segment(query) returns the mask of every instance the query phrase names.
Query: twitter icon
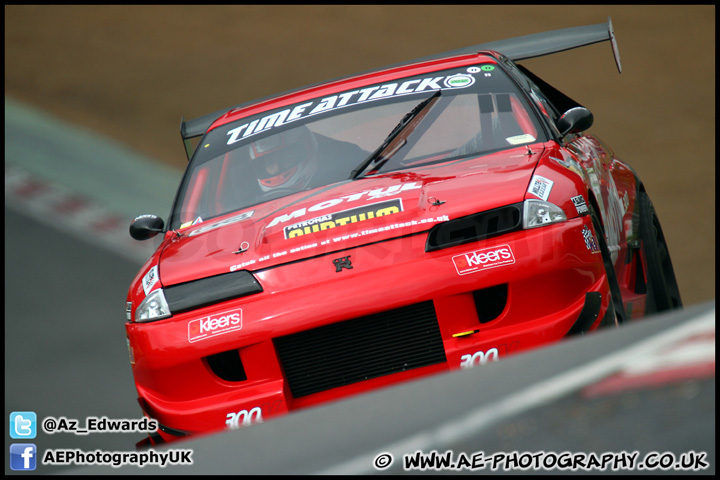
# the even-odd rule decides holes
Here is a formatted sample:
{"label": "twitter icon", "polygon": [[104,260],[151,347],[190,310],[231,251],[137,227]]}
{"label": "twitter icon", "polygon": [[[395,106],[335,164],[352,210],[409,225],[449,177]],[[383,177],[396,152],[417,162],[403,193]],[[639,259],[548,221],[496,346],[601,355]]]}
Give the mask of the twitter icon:
{"label": "twitter icon", "polygon": [[32,439],[36,437],[37,431],[37,418],[35,412],[12,412],[9,419],[10,421],[9,427],[10,433],[10,437],[14,439]]}

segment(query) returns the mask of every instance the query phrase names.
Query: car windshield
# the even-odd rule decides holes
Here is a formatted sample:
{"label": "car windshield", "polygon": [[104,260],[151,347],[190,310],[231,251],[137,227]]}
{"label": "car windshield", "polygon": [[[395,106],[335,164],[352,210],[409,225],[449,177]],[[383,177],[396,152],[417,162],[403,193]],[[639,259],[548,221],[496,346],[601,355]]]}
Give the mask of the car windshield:
{"label": "car windshield", "polygon": [[[546,141],[543,131],[521,92],[496,63],[483,63],[395,80],[319,97],[247,117],[214,129],[207,133],[198,146],[183,179],[169,224],[173,230],[288,195],[350,180],[351,176],[360,178],[483,154],[538,141]],[[357,176],[358,166],[363,166],[364,175]]]}

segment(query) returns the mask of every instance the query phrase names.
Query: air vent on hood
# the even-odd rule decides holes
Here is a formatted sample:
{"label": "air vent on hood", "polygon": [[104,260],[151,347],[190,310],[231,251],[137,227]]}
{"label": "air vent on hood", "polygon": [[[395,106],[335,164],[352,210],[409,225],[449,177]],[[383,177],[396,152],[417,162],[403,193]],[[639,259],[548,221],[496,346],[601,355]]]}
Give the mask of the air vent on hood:
{"label": "air vent on hood", "polygon": [[263,290],[256,278],[249,271],[241,270],[235,272],[204,278],[164,288],[164,293],[171,312],[176,313],[212,304],[231,299],[262,292]]}
{"label": "air vent on hood", "polygon": [[503,207],[458,218],[437,225],[429,232],[426,244],[426,252],[447,248],[507,233],[522,228],[522,202]]}

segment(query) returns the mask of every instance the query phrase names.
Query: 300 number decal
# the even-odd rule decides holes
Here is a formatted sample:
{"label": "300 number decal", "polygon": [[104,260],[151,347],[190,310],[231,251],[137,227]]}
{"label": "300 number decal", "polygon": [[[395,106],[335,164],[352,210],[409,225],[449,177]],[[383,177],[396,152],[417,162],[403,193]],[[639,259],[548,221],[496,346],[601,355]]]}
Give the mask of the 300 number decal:
{"label": "300 number decal", "polygon": [[468,354],[462,355],[460,367],[463,368],[471,368],[480,365],[484,365],[489,362],[494,362],[499,360],[499,353],[497,348],[491,348],[485,352],[483,351],[478,351],[472,354]]}
{"label": "300 number decal", "polygon": [[263,422],[262,411],[260,407],[255,407],[249,410],[242,410],[238,412],[231,412],[226,415],[226,424],[228,428],[233,430],[242,427],[250,426],[250,425]]}

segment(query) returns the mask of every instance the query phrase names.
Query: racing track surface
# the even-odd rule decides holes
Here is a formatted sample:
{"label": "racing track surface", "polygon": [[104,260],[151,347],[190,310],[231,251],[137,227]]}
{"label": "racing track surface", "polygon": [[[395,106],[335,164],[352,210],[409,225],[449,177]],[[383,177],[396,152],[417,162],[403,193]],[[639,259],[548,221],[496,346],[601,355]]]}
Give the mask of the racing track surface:
{"label": "racing track surface", "polygon": [[[129,241],[126,225],[139,212],[166,216],[179,174],[127,149],[129,144],[164,161],[182,156],[176,129],[181,112],[190,117],[234,103],[307,83],[462,46],[546,29],[602,22],[609,13],[615,25],[625,72],[618,78],[606,45],[589,49],[590,65],[605,69],[580,83],[575,70],[561,67],[567,83],[595,111],[600,132],[644,177],[668,236],[688,309],[677,318],[669,315],[504,360],[498,364],[431,378],[296,414],[249,428],[173,446],[193,449],[194,467],[145,468],[138,473],[374,473],[372,458],[386,449],[396,457],[388,472],[397,473],[401,455],[415,451],[556,452],[707,452],[708,473],[715,473],[714,299],[714,229],[714,114],[705,107],[714,104],[714,74],[705,82],[709,59],[714,58],[714,22],[708,39],[708,19],[714,18],[714,7],[577,7],[498,7],[478,11],[491,13],[471,31],[460,6],[431,11],[419,7],[401,17],[395,7],[360,7],[352,25],[342,25],[342,10],[314,10],[297,29],[294,12],[268,17],[261,6],[242,12],[257,28],[232,37],[229,23],[240,18],[207,8],[177,8],[168,16],[153,7],[129,18],[121,10],[73,9],[66,22],[57,22],[58,7],[6,7],[6,84],[6,92],[123,141],[120,145],[57,123],[6,99],[5,316],[5,473],[9,473],[9,412],[33,410],[40,420],[48,416],[84,419],[90,416],[134,419],[139,417],[124,338],[124,300],[128,285],[152,246]],[[34,441],[41,453],[50,447],[131,451],[139,434],[40,435]],[[196,46],[243,38],[232,50],[243,75],[222,74],[229,64],[219,50],[201,49],[204,63],[186,66],[199,55]],[[305,31],[304,40],[363,51],[365,58],[317,49],[311,75],[302,60],[313,47],[289,40]],[[647,338],[654,350],[630,361],[651,376],[615,377],[630,349],[639,348]],[[677,342],[683,338],[674,328],[694,324],[696,317],[711,324],[680,346],[661,343],[667,331]],[[532,61],[541,75],[558,70],[556,61],[578,60],[587,71],[588,59],[571,52],[554,59]],[[39,466],[36,473],[130,473],[109,467],[60,468]],[[135,68],[123,56],[133,48],[121,22],[135,21],[133,35],[143,46],[134,50]],[[237,45],[246,45],[256,32],[264,32],[253,56]],[[198,17],[213,31],[203,35],[191,27]],[[177,38],[147,35],[146,24]],[[644,379],[660,381],[661,385],[633,390]],[[594,383],[584,381],[594,372],[611,380]],[[53,58],[47,41],[67,49]],[[683,53],[683,62],[661,56],[668,52]],[[290,44],[296,44],[304,56],[286,54]],[[593,91],[611,95],[608,104],[593,96]],[[614,101],[618,91],[642,92]],[[63,25],[62,37],[53,32],[53,25]],[[681,176],[674,169],[680,162],[686,169]],[[691,62],[688,54],[697,51],[703,54]],[[238,99],[230,87],[249,95]]]}

